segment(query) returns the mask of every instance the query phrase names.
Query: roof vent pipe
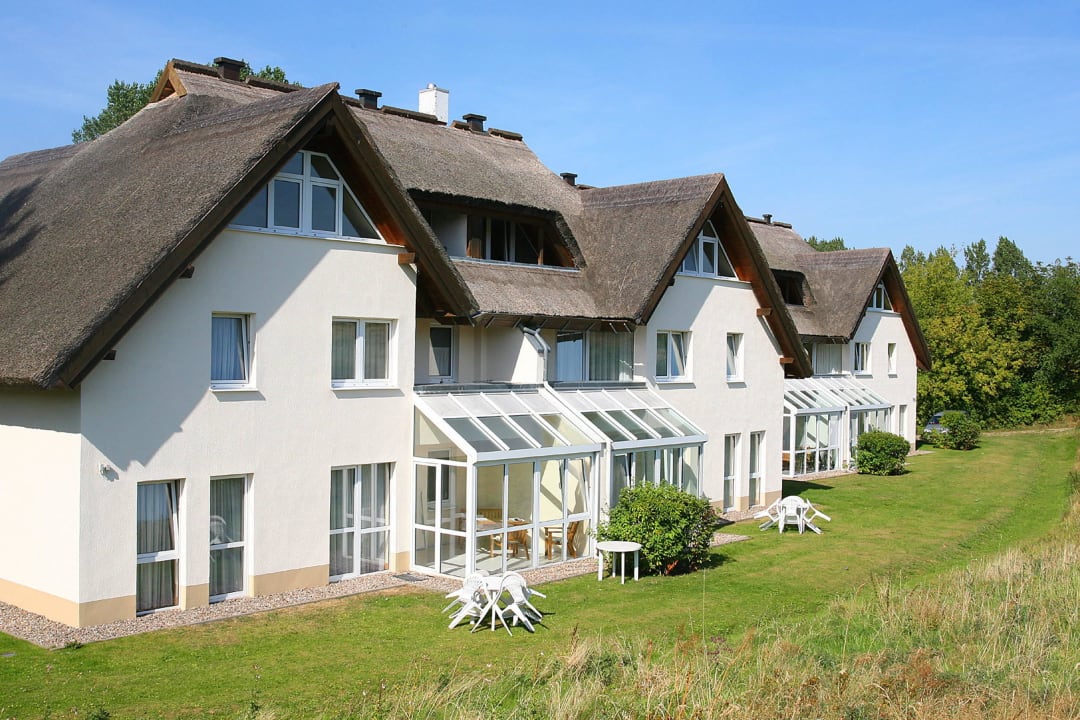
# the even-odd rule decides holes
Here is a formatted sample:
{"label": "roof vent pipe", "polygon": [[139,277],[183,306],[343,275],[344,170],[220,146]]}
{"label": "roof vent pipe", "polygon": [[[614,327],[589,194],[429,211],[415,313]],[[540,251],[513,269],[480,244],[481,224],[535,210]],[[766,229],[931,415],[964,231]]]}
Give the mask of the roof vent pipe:
{"label": "roof vent pipe", "polygon": [[772,224],[772,214],[764,213],[763,214],[763,218],[766,224]]}
{"label": "roof vent pipe", "polygon": [[449,91],[439,87],[433,83],[429,83],[426,88],[419,91],[419,103],[418,108],[420,112],[433,115],[442,123],[447,123],[449,116],[449,107],[448,103],[449,95]]}
{"label": "roof vent pipe", "polygon": [[577,174],[569,172],[560,173],[561,176],[567,184],[571,186],[575,186],[576,182]]}
{"label": "roof vent pipe", "polygon": [[487,119],[486,116],[470,113],[462,116],[463,120],[467,123],[468,129],[474,132],[483,133],[484,131],[484,123]]}
{"label": "roof vent pipe", "polygon": [[218,57],[214,59],[214,63],[218,70],[219,77],[228,80],[241,80],[241,74],[245,65],[245,61],[224,57]]}
{"label": "roof vent pipe", "polygon": [[378,109],[378,100],[382,95],[382,93],[373,90],[361,88],[354,91],[364,107],[370,109]]}

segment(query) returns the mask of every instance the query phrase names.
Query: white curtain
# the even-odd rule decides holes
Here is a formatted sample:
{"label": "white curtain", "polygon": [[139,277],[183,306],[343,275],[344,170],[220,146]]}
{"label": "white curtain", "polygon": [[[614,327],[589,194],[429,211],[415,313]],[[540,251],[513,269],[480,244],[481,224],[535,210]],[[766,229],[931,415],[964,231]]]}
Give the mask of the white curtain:
{"label": "white curtain", "polygon": [[388,357],[389,335],[389,324],[382,322],[369,322],[365,324],[364,339],[364,380],[384,380],[388,378]]}
{"label": "white curtain", "polygon": [[212,321],[212,358],[211,381],[247,381],[245,317],[239,316],[213,316]]}
{"label": "white curtain", "polygon": [[588,379],[592,381],[630,381],[633,376],[633,334],[628,332],[624,333],[594,331],[589,333],[589,370]]}
{"label": "white curtain", "polygon": [[356,379],[356,367],[355,363],[356,347],[356,330],[357,324],[353,321],[334,321],[332,325],[332,380],[347,380]]}
{"label": "white curtain", "polygon": [[[137,485],[137,551],[138,555],[176,551],[175,499],[174,486],[168,483],[150,483]],[[176,582],[176,559],[162,559],[137,563],[136,605],[139,612],[177,605]]]}
{"label": "white curtain", "polygon": [[353,544],[355,521],[355,509],[354,505],[355,493],[356,472],[354,468],[333,470],[331,476],[330,529],[330,576],[349,574],[353,572]]}
{"label": "white curtain", "polygon": [[214,596],[243,591],[244,585],[243,547],[221,547],[227,544],[241,543],[244,539],[244,477],[211,480],[210,494],[210,556],[211,562],[210,595]]}

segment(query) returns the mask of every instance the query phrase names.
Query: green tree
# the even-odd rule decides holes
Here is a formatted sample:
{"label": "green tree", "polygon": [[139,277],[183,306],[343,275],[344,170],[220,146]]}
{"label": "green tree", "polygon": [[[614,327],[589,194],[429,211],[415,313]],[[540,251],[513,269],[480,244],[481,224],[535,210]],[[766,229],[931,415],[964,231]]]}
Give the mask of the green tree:
{"label": "green tree", "polygon": [[1080,411],[1080,266],[1069,257],[1065,262],[1059,261],[1049,265],[1038,265],[1037,272],[1042,279],[1035,299],[1032,326],[1038,363],[1037,377],[1044,386],[1052,388],[1064,411],[1076,413]]}
{"label": "green tree", "polygon": [[[117,80],[112,83],[107,90],[107,106],[98,114],[92,117],[84,116],[82,126],[72,132],[72,139],[75,143],[90,141],[117,127],[147,105],[160,76],[160,71],[152,82],[144,84],[136,82],[129,83]],[[289,83],[283,68],[268,65],[256,72],[245,60],[241,73],[241,80],[251,76],[283,83]]]}
{"label": "green tree", "polygon": [[817,250],[828,252],[848,249],[845,245],[843,238],[838,236],[828,240],[820,239],[813,235],[805,239],[809,245]]}
{"label": "green tree", "polygon": [[1006,275],[1020,279],[1032,279],[1035,274],[1034,266],[1024,255],[1020,248],[1006,237],[1000,236],[994,251],[992,261],[992,273],[1000,275]]}
{"label": "green tree", "polygon": [[979,241],[963,249],[965,264],[964,272],[968,284],[978,284],[987,276],[990,270],[991,259],[985,240],[981,239]]}

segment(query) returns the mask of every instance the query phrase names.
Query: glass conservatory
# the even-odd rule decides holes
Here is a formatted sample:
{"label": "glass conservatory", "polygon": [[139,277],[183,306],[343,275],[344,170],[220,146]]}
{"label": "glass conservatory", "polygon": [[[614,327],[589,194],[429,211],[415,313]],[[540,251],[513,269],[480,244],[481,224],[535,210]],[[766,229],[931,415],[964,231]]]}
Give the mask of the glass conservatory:
{"label": "glass conservatory", "polygon": [[[782,468],[784,478],[837,470],[850,463],[859,436],[869,429],[887,429],[892,406],[883,398],[868,388],[853,380],[843,377],[817,377],[805,379],[790,379],[785,381],[784,418]],[[846,428],[846,443],[843,434]]]}

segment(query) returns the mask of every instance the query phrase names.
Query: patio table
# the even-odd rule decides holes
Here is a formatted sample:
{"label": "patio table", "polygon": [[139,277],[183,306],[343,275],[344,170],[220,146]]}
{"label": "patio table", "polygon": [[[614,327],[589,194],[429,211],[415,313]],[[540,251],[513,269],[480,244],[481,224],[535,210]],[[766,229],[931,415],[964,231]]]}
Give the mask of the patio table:
{"label": "patio table", "polygon": [[[626,553],[634,552],[634,580],[639,581],[639,552],[641,548],[641,543],[629,541],[602,541],[595,544],[598,554],[598,581],[603,580],[603,569],[604,565],[603,552],[616,553],[621,554],[621,583],[625,585],[625,563]],[[612,562],[612,576],[614,576],[615,564],[613,557]]]}

